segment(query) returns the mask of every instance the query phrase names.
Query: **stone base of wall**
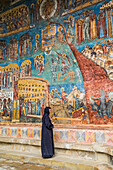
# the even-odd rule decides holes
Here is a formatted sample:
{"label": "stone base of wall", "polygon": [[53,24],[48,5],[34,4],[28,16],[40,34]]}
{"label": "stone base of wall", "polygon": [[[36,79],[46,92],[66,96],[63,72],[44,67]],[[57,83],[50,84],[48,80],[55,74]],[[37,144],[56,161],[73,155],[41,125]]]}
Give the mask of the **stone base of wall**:
{"label": "stone base of wall", "polygon": [[[112,127],[100,127],[96,126],[92,127],[85,126],[79,127],[71,127],[55,126],[54,131],[55,154],[55,159],[60,156],[61,156],[68,160],[69,159],[75,161],[73,162],[80,161],[84,161],[88,163],[86,164],[95,164],[96,166],[99,165],[113,166],[113,132]],[[39,155],[39,156],[41,160],[41,126],[39,125],[33,126],[12,125],[8,126],[1,125],[0,128],[0,153],[8,151],[9,152],[13,153],[13,155],[17,152],[21,154],[32,155]]]}
{"label": "stone base of wall", "polygon": [[102,170],[112,170],[113,166],[113,147],[111,146],[104,145],[98,144],[100,145],[94,144],[77,144],[71,143],[55,142],[55,156],[51,159],[49,159],[49,162],[41,157],[41,149],[40,142],[39,140],[29,139],[17,139],[13,138],[1,137],[0,140],[0,157],[11,159],[18,161],[22,161],[26,163],[33,163],[42,165],[54,168],[58,168],[63,169],[64,167],[68,169],[73,169],[74,167],[74,170],[78,169],[82,170],[85,168],[89,170],[101,170],[102,166],[104,169]]}
{"label": "stone base of wall", "polygon": [[[70,157],[71,158],[76,157],[74,158],[80,159],[97,161],[107,163],[113,165],[113,146],[104,145],[100,144],[81,144],[69,143],[59,142],[55,142],[55,154],[58,155],[66,155]],[[13,152],[22,152],[30,154],[37,154],[41,155],[41,142],[37,140],[29,139],[17,139],[13,138],[1,137],[0,140],[0,150],[5,150]]]}

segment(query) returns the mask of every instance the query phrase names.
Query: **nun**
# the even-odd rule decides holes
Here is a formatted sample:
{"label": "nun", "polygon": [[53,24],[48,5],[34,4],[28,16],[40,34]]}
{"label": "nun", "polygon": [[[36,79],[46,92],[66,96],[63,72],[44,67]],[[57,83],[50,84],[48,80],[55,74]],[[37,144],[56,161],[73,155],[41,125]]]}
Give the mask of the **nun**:
{"label": "nun", "polygon": [[53,135],[53,131],[54,125],[53,125],[49,116],[51,111],[51,108],[50,107],[46,107],[44,110],[44,114],[42,118],[42,128],[41,143],[41,147],[42,157],[45,158],[51,158],[54,154],[54,146]]}

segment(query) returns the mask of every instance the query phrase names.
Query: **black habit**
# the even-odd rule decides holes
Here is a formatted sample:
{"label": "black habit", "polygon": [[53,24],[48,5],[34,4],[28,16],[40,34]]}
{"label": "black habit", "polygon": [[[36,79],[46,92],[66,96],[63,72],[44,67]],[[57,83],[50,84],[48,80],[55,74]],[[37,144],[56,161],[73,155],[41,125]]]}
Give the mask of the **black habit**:
{"label": "black habit", "polygon": [[50,119],[49,116],[49,111],[50,107],[46,107],[44,111],[44,114],[42,120],[42,130],[41,141],[41,145],[42,157],[45,158],[51,158],[54,154],[54,148],[53,133],[53,128],[54,128],[53,124],[52,124]]}

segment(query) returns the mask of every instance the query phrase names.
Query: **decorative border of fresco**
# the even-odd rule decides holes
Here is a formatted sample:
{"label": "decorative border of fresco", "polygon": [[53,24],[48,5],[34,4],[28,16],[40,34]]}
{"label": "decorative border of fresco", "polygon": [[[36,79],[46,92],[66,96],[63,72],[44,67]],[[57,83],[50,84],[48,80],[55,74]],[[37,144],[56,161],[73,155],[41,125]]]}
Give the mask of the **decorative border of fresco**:
{"label": "decorative border of fresco", "polygon": [[[97,130],[89,129],[91,130],[85,129],[70,129],[58,128],[54,128],[54,141],[57,142],[73,142],[80,144],[80,143],[89,144],[93,144],[97,143],[99,144],[112,145],[113,147],[113,130]],[[27,139],[34,139],[41,140],[41,127],[36,127],[38,126],[32,127],[19,127],[1,126],[0,129],[0,137],[18,138]]]}

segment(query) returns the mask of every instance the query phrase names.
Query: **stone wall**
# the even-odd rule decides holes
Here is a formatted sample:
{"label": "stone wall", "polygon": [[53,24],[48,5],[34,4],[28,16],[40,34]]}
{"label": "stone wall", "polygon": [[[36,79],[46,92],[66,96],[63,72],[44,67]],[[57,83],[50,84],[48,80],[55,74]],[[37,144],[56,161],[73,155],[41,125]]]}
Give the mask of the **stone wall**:
{"label": "stone wall", "polygon": [[[69,128],[67,127],[61,127],[55,126],[54,131],[55,156],[58,165],[60,166],[62,161],[63,156],[64,157],[63,161],[69,162],[68,161],[64,159],[70,159],[73,163],[78,165],[79,163],[97,167],[103,165],[107,170],[107,166],[111,166],[112,168],[113,162],[113,131],[109,129],[109,127],[92,126],[87,126],[83,125],[85,126],[73,127],[73,126]],[[25,127],[25,125],[15,125],[17,126],[12,125],[8,125],[4,127],[4,125],[0,126],[0,156],[5,158],[9,158],[18,160],[34,162],[41,164],[41,163],[46,164],[41,158],[41,126],[34,125],[36,126],[32,127],[31,125]],[[60,163],[58,163],[59,159],[56,157],[60,157]],[[56,160],[53,160],[53,164],[55,167],[54,161]]]}

